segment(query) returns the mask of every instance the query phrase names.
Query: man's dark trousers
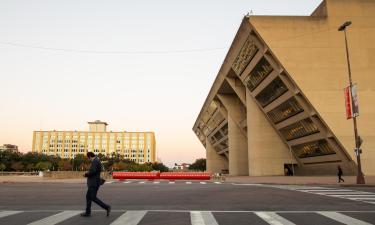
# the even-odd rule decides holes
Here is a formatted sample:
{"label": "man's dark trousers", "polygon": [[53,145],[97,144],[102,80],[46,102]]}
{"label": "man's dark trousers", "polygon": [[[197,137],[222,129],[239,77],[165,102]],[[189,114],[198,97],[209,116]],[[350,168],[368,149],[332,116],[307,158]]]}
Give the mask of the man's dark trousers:
{"label": "man's dark trousers", "polygon": [[108,205],[103,202],[98,198],[97,197],[97,192],[99,188],[100,187],[88,187],[87,193],[86,196],[86,214],[90,215],[91,213],[91,207],[92,201],[99,205],[101,207],[106,210],[109,208],[109,205]]}
{"label": "man's dark trousers", "polygon": [[91,213],[91,205],[92,201],[98,204],[99,206],[108,211],[110,207],[110,206],[106,204],[99,199],[97,197],[97,193],[99,189],[100,185],[100,179],[101,167],[102,169],[101,163],[98,157],[95,157],[92,161],[89,171],[85,173],[85,177],[87,177],[87,184],[88,188],[86,196],[86,215],[90,215]]}

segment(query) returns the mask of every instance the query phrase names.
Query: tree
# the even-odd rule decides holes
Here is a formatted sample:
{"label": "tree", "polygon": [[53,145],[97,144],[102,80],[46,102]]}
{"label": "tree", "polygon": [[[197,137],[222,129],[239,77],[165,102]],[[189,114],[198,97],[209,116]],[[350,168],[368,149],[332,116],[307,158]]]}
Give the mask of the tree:
{"label": "tree", "polygon": [[35,170],[35,164],[31,163],[28,163],[26,166],[26,170],[28,171],[32,171]]}
{"label": "tree", "polygon": [[59,170],[63,171],[67,171],[72,170],[72,165],[69,160],[61,159],[63,160],[60,160],[58,164]]}
{"label": "tree", "polygon": [[11,164],[11,168],[16,171],[22,171],[24,167],[25,166],[21,163],[23,162],[14,162]]}
{"label": "tree", "polygon": [[48,162],[38,162],[35,167],[36,167],[37,170],[43,171],[51,169],[52,165],[52,163]]}
{"label": "tree", "polygon": [[198,171],[205,171],[206,169],[206,159],[202,158],[201,159],[197,159],[194,163],[189,166],[189,170]]}
{"label": "tree", "polygon": [[169,170],[167,166],[166,166],[162,163],[155,162],[153,163],[146,163],[151,166],[153,170],[163,172],[168,172]]}
{"label": "tree", "polygon": [[6,168],[5,164],[1,163],[0,164],[0,169],[3,173],[3,169],[4,171]]}
{"label": "tree", "polygon": [[115,162],[117,163],[113,163],[112,168],[114,171],[121,171],[129,169],[129,168],[128,164],[127,164],[123,162]]}

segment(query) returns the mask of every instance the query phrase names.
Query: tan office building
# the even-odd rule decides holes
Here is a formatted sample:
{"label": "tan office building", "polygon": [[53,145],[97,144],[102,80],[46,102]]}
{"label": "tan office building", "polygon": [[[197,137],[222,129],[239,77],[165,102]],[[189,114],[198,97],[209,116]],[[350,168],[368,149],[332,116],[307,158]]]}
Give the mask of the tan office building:
{"label": "tan office building", "polygon": [[346,119],[343,89],[348,86],[348,68],[345,50],[344,33],[338,31],[338,27],[346,21],[352,21],[352,25],[347,28],[348,42],[353,80],[358,85],[359,110],[360,114],[357,118],[359,134],[364,141],[361,148],[362,169],[365,175],[375,175],[375,24],[375,0],[326,0],[309,16],[245,16],[195,123],[193,129],[206,150],[207,162],[207,171],[212,172],[229,171],[230,175],[248,175],[252,176],[271,175],[283,175],[286,169],[295,169],[295,173],[302,175],[337,174],[337,165],[342,165],[345,175],[355,174],[357,169],[353,126],[353,121]]}
{"label": "tan office building", "polygon": [[88,122],[89,126],[89,131],[33,131],[33,144],[32,151],[51,155],[59,156],[63,158],[72,158],[79,154],[85,154],[89,151],[99,154],[110,156],[114,154],[119,154],[129,159],[138,163],[155,162],[156,157],[155,136],[153,132],[106,132],[107,123],[98,120],[93,122]]}

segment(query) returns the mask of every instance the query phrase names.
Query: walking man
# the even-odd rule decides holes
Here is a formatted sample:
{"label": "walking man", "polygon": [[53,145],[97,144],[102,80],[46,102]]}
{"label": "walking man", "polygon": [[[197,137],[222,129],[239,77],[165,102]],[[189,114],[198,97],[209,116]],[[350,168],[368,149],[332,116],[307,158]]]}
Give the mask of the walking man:
{"label": "walking man", "polygon": [[102,165],[99,158],[92,152],[87,152],[87,156],[91,162],[90,170],[83,175],[88,178],[87,179],[87,184],[88,188],[86,196],[86,209],[85,213],[82,213],[81,216],[86,217],[90,217],[91,215],[91,203],[94,202],[100,206],[101,208],[105,209],[107,213],[107,218],[110,214],[111,210],[111,206],[106,204],[103,202],[98,198],[97,197],[97,193],[101,184],[100,174],[102,169]]}
{"label": "walking man", "polygon": [[342,179],[343,172],[339,164],[338,169],[338,183],[342,182],[340,181],[345,182],[344,179]]}

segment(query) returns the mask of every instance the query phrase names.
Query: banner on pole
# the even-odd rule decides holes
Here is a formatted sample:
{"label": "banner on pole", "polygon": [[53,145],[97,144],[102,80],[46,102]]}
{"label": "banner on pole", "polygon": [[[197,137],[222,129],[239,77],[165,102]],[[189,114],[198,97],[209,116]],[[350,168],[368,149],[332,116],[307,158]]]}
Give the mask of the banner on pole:
{"label": "banner on pole", "polygon": [[354,117],[358,117],[359,115],[358,99],[357,96],[357,84],[353,84],[355,85],[352,85],[351,91],[352,103],[352,116]]}
{"label": "banner on pole", "polygon": [[346,115],[347,119],[351,119],[353,117],[352,112],[351,99],[350,86],[349,86],[345,88],[344,89],[345,105],[346,111]]}

